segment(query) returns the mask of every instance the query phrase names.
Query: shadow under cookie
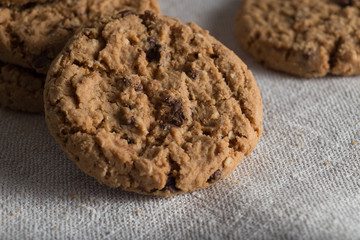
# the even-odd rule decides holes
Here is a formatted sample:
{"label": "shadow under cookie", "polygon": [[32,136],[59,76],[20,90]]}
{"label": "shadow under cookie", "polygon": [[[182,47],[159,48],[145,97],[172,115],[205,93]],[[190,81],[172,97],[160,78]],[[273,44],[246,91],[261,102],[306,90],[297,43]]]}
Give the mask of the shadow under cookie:
{"label": "shadow under cookie", "polygon": [[0,105],[1,107],[19,111],[22,111],[36,113],[43,112],[44,107],[43,102],[43,89],[46,76],[37,73],[28,69],[23,68],[15,65],[2,63],[0,61]]}

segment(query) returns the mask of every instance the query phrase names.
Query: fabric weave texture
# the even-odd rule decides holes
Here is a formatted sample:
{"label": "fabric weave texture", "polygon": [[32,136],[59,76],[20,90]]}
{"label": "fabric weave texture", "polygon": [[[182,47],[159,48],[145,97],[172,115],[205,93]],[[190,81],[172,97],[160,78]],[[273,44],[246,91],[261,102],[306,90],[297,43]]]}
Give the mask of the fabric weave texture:
{"label": "fabric weave texture", "polygon": [[163,14],[179,18],[184,22],[194,21],[239,55],[252,71],[262,93],[264,108],[264,132],[257,148],[229,177],[206,189],[170,198],[148,197],[103,186],[81,172],[63,153],[48,132],[43,115],[36,115],[0,110],[0,239],[293,239],[360,239],[360,77],[337,77],[331,76],[319,79],[302,79],[267,69],[257,63],[239,47],[234,32],[234,21],[240,1],[230,0],[159,0]]}

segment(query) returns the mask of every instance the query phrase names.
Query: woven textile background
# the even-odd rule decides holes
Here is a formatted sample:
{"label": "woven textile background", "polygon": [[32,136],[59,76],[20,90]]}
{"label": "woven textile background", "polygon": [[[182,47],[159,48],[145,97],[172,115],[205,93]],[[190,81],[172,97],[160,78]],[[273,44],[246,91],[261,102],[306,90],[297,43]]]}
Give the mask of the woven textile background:
{"label": "woven textile background", "polygon": [[144,196],[102,186],[79,170],[62,152],[48,132],[42,115],[34,115],[0,110],[0,239],[237,239],[360,239],[360,77],[330,77],[319,79],[300,79],[264,68],[241,50],[235,39],[233,21],[239,6],[239,1],[229,0],[159,0],[163,14],[180,18],[183,22],[194,21],[204,28],[238,54],[247,64],[254,74],[262,93],[264,108],[264,133],[258,146],[251,156],[245,159],[230,177],[219,182],[210,188],[168,199]]}

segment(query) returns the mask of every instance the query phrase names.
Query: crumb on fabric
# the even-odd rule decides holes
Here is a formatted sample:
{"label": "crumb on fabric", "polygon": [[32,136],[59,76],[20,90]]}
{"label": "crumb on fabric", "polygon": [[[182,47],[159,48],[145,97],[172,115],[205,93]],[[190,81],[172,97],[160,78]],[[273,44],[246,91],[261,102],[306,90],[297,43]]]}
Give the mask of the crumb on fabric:
{"label": "crumb on fabric", "polygon": [[359,143],[356,141],[352,141],[352,145],[357,145]]}
{"label": "crumb on fabric", "polygon": [[139,215],[141,213],[141,209],[138,209],[137,211],[137,215]]}
{"label": "crumb on fabric", "polygon": [[324,165],[327,166],[329,165],[329,162],[325,162]]}
{"label": "crumb on fabric", "polygon": [[72,197],[76,200],[80,199],[79,198],[79,196],[75,194],[71,194]]}
{"label": "crumb on fabric", "polygon": [[289,163],[294,163],[296,161],[293,159],[289,161],[291,162]]}
{"label": "crumb on fabric", "polygon": [[57,227],[53,227],[52,229],[53,231],[57,231]]}
{"label": "crumb on fabric", "polygon": [[300,142],[296,145],[300,147],[301,145],[302,147],[302,143]]}

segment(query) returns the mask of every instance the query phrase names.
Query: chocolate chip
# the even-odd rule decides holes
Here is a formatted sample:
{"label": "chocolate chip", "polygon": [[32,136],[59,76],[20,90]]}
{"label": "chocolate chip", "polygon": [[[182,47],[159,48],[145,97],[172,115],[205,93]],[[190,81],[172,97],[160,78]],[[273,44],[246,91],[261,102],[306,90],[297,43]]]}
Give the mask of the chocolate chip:
{"label": "chocolate chip", "polygon": [[127,139],[128,144],[130,145],[135,143],[136,142],[132,139]]}
{"label": "chocolate chip", "polygon": [[146,58],[148,62],[159,62],[161,57],[160,51],[161,47],[161,45],[156,43],[156,40],[154,38],[150,37],[149,39],[148,37],[148,42],[150,47],[146,52]]}
{"label": "chocolate chip", "polygon": [[182,108],[183,105],[181,101],[182,100],[174,99],[171,97],[167,97],[165,100],[166,103],[170,106],[171,106],[171,112],[169,113],[169,117],[170,123],[178,127],[182,127],[181,126],[186,120]]}
{"label": "chocolate chip", "polygon": [[133,125],[135,122],[135,118],[133,117],[132,117],[125,119],[124,122],[125,125]]}
{"label": "chocolate chip", "polygon": [[25,10],[34,8],[37,4],[38,3],[31,2],[26,4],[25,4],[20,7],[20,11],[24,11]]}
{"label": "chocolate chip", "polygon": [[178,191],[180,189],[176,188],[176,178],[171,176],[168,177],[165,187],[161,190],[166,191],[171,191],[169,192],[174,193]]}
{"label": "chocolate chip", "polygon": [[33,63],[33,66],[38,69],[46,69],[50,66],[52,59],[51,60],[48,56],[48,52],[47,51],[43,51],[43,52],[39,54],[36,58]]}
{"label": "chocolate chip", "polygon": [[207,181],[207,182],[211,182],[218,181],[220,178],[221,180],[221,178],[222,173],[219,169],[215,171],[210,177]]}
{"label": "chocolate chip", "polygon": [[136,13],[130,10],[125,10],[118,13],[118,15],[121,15],[119,16],[124,17],[130,15],[138,15]]}
{"label": "chocolate chip", "polygon": [[200,72],[198,70],[191,68],[190,69],[186,71],[187,76],[188,76],[192,79],[194,80],[195,79],[198,77]]}
{"label": "chocolate chip", "polygon": [[354,1],[350,0],[336,0],[339,2],[337,3],[344,7],[352,5],[352,2]]}

